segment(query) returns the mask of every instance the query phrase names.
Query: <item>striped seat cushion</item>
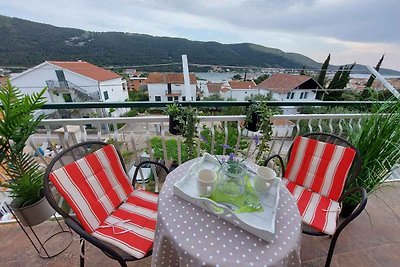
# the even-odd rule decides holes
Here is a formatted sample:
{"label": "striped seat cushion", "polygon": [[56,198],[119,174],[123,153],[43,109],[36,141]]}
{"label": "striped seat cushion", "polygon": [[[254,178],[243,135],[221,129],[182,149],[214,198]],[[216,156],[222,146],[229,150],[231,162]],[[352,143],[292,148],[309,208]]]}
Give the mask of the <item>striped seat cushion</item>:
{"label": "striped seat cushion", "polygon": [[123,168],[114,145],[108,145],[78,160],[52,172],[49,176],[49,178],[60,193],[64,197],[75,213],[85,230],[90,233],[94,232],[105,219],[133,192],[133,188]]}
{"label": "striped seat cushion", "polygon": [[337,201],[341,195],[345,184],[346,178],[351,166],[356,153],[352,148],[345,147],[318,141],[314,139],[298,136],[294,141],[289,161],[285,173],[284,177],[314,192],[333,200]]}
{"label": "striped seat cushion", "polygon": [[333,235],[336,229],[337,218],[339,211],[339,203],[321,195],[313,192],[295,183],[284,178],[285,179],[281,179],[288,189],[297,201],[298,208],[302,217],[302,221],[306,224],[309,225],[319,231],[331,235]]}
{"label": "striped seat cushion", "polygon": [[124,203],[107,217],[103,223],[91,234],[101,240],[114,245],[129,254],[137,258],[142,258],[152,249],[156,224],[157,212],[157,195],[141,190],[135,190],[128,198],[125,203]]}

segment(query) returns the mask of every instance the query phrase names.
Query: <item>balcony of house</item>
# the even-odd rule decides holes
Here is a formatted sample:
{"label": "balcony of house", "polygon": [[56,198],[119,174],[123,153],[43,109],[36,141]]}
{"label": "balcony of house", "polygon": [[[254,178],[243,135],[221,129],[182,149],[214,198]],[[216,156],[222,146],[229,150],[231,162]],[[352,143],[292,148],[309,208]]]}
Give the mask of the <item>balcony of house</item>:
{"label": "balcony of house", "polygon": [[[128,176],[132,178],[139,162],[148,159],[165,164],[171,170],[199,158],[205,154],[218,155],[220,159],[228,160],[230,155],[246,159],[249,164],[263,164],[264,160],[277,153],[286,159],[291,150],[290,148],[296,138],[307,133],[318,132],[333,134],[348,140],[352,134],[365,130],[365,119],[373,115],[367,112],[329,114],[325,113],[279,115],[271,113],[268,119],[271,123],[269,133],[247,130],[248,120],[244,110],[249,107],[250,102],[230,101],[215,102],[200,101],[190,103],[182,102],[183,108],[191,106],[196,108],[193,134],[189,143],[186,131],[179,135],[170,134],[169,116],[155,114],[113,118],[107,117],[67,119],[44,119],[38,128],[38,133],[31,136],[28,142],[27,152],[35,155],[37,160],[45,167],[49,165],[50,161],[65,149],[77,143],[93,140],[99,140],[114,145],[120,152],[127,168]],[[400,168],[394,164],[392,169],[382,184],[368,195],[368,204],[359,216],[347,226],[338,239],[330,266],[397,266],[400,261],[398,252],[400,248],[400,210],[396,207],[400,190]],[[0,260],[8,266],[19,265],[77,265],[79,261],[79,238],[75,233],[73,245],[60,255],[52,259],[44,260],[39,258],[16,224],[10,223],[0,226],[0,233],[4,238],[0,255]],[[303,266],[324,266],[331,241],[330,236],[320,237],[304,235],[299,240],[299,254]],[[84,109],[164,107],[171,103],[163,102],[153,103],[143,102],[109,103],[93,102],[91,103],[69,103],[44,105],[46,109]],[[138,172],[140,182],[136,187],[160,193],[161,198],[166,179],[154,168],[149,167]],[[331,107],[336,106],[365,107],[374,104],[386,104],[382,102],[304,102],[268,102],[271,109],[287,106],[306,107]],[[86,261],[89,266],[115,264],[98,249],[90,245],[86,249]],[[216,107],[233,111],[241,107],[244,113],[231,115],[210,115]],[[46,229],[55,228],[57,222],[49,221],[38,227],[38,231],[46,235]],[[148,258],[129,264],[129,266],[150,266],[152,258]],[[268,164],[281,176],[278,161]],[[251,251],[254,247],[242,247],[239,252]],[[209,214],[216,220],[221,220],[216,214]],[[201,247],[212,249],[208,242]],[[167,208],[169,203],[159,203]],[[183,246],[190,241],[182,240]],[[181,94],[179,90],[170,94]],[[225,244],[229,246],[229,237]],[[346,220],[340,217],[339,222]],[[262,140],[267,134],[269,138]],[[219,234],[215,228],[215,236]],[[21,255],[21,251],[28,252]],[[232,225],[229,229],[236,227]]]}
{"label": "balcony of house", "polygon": [[168,97],[180,96],[182,94],[182,90],[165,90],[165,95]]}

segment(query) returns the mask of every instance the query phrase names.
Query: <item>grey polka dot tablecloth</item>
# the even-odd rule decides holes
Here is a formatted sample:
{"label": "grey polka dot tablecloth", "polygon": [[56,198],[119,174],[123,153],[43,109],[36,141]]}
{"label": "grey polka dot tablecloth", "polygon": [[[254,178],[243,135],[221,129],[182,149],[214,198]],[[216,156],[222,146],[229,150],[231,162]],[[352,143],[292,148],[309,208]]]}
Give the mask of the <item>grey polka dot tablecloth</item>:
{"label": "grey polka dot tablecloth", "polygon": [[192,160],[181,165],[168,175],[159,196],[159,206],[155,239],[153,251],[152,266],[231,266],[300,266],[301,218],[294,199],[286,188],[282,187],[280,193],[280,198],[276,220],[275,235],[273,240],[267,242],[200,208],[178,197],[173,194],[173,184],[181,179],[194,161]]}

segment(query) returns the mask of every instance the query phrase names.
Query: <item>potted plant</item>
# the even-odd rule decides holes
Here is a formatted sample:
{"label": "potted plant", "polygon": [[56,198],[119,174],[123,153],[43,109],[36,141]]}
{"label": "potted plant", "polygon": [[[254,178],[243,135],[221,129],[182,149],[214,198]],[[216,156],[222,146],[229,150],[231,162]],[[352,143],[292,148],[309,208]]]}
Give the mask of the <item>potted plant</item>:
{"label": "potted plant", "polygon": [[[386,179],[390,173],[394,165],[400,162],[400,129],[398,126],[400,123],[400,100],[392,100],[378,107],[374,107],[374,112],[370,115],[363,118],[362,126],[360,130],[350,132],[349,136],[349,140],[354,146],[358,148],[362,157],[362,167],[358,175],[352,183],[347,188],[351,188],[360,186],[365,188],[368,194],[374,192]],[[359,202],[359,196],[354,195],[347,197],[344,201],[341,215],[344,217],[350,215]]]}
{"label": "potted plant", "polygon": [[252,101],[250,105],[246,108],[246,113],[245,128],[250,131],[255,132],[259,130],[260,123],[259,108],[259,104],[256,102]]}
{"label": "potted plant", "polygon": [[30,96],[21,94],[20,90],[12,86],[8,80],[5,85],[0,88],[0,112],[2,119],[0,119],[0,163],[8,179],[0,185],[9,189],[10,195],[13,199],[10,206],[16,216],[24,226],[32,226],[40,223],[48,219],[54,212],[42,193],[43,171],[33,156],[24,151],[25,144],[30,136],[35,132],[37,126],[45,115],[34,116],[34,112],[42,107],[45,102],[44,96],[45,88],[39,93],[34,93]]}
{"label": "potted plant", "polygon": [[182,132],[184,121],[182,114],[183,114],[182,106],[178,103],[177,102],[166,106],[167,107],[166,112],[169,116],[169,132],[174,135],[178,135],[182,134]]}
{"label": "potted plant", "polygon": [[185,137],[184,144],[186,145],[188,158],[191,159],[196,157],[195,152],[195,140],[197,129],[196,125],[199,120],[197,117],[197,113],[198,113],[197,109],[194,108],[190,106],[184,109],[182,113],[181,122],[183,126],[182,128],[183,132],[183,137]]}

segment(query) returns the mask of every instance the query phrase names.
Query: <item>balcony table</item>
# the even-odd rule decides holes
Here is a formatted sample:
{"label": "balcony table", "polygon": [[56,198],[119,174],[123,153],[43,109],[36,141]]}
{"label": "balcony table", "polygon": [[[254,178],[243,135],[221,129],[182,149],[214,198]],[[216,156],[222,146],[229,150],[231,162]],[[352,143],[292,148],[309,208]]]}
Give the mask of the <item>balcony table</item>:
{"label": "balcony table", "polygon": [[[159,196],[159,205],[152,261],[152,266],[191,266],[300,266],[301,224],[301,218],[294,199],[284,185],[280,192],[280,198],[276,220],[275,237],[269,243],[198,207],[174,195],[173,188],[174,183],[183,177],[188,168],[194,163],[196,159],[182,164],[168,175]],[[255,170],[256,165],[252,163],[246,163]]]}

